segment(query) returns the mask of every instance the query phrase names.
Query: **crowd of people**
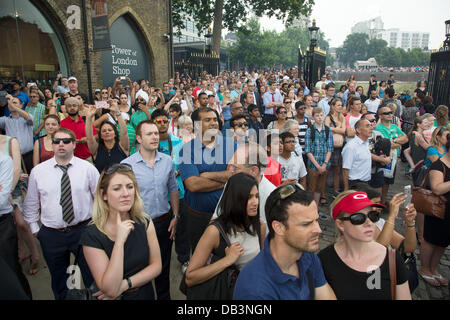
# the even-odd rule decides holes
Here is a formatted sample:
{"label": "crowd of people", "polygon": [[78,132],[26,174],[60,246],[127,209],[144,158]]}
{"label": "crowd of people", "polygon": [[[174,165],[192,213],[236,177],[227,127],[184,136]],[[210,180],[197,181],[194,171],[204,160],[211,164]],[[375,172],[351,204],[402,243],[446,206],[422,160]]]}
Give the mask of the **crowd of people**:
{"label": "crowd of people", "polygon": [[334,70],[337,72],[370,72],[429,72],[429,66],[424,66],[402,67],[391,67],[377,66],[379,67],[371,68],[366,68],[362,67],[358,68],[338,68]]}
{"label": "crowd of people", "polygon": [[[409,98],[396,94],[394,78],[378,82],[371,74],[367,93],[352,77],[338,89],[330,74],[323,75],[315,85],[308,87],[294,69],[280,71],[222,72],[216,77],[205,73],[197,80],[179,72],[159,89],[145,80],[133,81],[127,77],[118,77],[112,86],[95,90],[93,101],[78,90],[78,79],[58,74],[52,88],[39,88],[34,82],[23,86],[16,80],[0,106],[0,256],[2,279],[8,275],[8,282],[0,291],[2,297],[32,299],[32,293],[20,262],[30,259],[30,275],[39,271],[40,258],[36,236],[51,276],[51,286],[55,299],[65,299],[69,290],[68,282],[71,253],[75,255],[85,286],[100,300],[170,299],[170,262],[174,245],[188,299],[199,297],[233,299],[409,299],[416,286],[411,271],[405,267],[405,260],[414,258],[414,252],[420,242],[420,275],[430,286],[448,286],[448,281],[438,270],[439,261],[450,241],[450,197],[449,114],[447,105],[435,106],[422,80]],[[431,192],[447,197],[447,216],[443,220],[418,213],[403,192],[388,200],[388,189],[394,184],[399,161],[407,162],[410,168],[404,173],[415,178],[428,168]],[[319,219],[335,220],[336,242],[317,254],[320,231]],[[220,292],[218,279],[231,270],[235,273],[234,291]],[[399,215],[404,219],[405,230],[395,230],[395,221]],[[331,179],[332,204],[326,192],[328,175]],[[329,216],[318,213],[329,209]],[[389,272],[393,265],[396,276]],[[386,220],[380,217],[384,209]]]}

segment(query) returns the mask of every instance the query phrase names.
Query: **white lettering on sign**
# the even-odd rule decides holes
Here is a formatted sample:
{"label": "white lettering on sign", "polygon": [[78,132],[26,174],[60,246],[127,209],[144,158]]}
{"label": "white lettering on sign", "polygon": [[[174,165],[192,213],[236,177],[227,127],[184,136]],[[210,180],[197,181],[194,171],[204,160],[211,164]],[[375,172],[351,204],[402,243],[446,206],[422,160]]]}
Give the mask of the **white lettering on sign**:
{"label": "white lettering on sign", "polygon": [[138,51],[124,48],[120,48],[113,44],[112,45],[112,55],[113,75],[123,75],[128,76],[131,74],[131,70],[125,66],[138,66],[138,60],[129,57],[136,57]]}
{"label": "white lettering on sign", "polygon": [[79,6],[75,5],[71,5],[67,7],[67,14],[71,14],[70,15],[67,20],[66,25],[68,29],[81,29],[81,17],[80,13],[81,11]]}

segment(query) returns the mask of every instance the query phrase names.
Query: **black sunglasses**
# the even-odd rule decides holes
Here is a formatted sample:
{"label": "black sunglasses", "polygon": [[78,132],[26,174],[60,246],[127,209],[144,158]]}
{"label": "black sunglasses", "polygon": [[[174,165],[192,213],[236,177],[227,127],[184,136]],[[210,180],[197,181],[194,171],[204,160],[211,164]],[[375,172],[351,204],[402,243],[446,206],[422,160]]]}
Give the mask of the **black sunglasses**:
{"label": "black sunglasses", "polygon": [[287,111],[281,111],[279,112],[277,113],[279,114],[287,114]]}
{"label": "black sunglasses", "polygon": [[273,201],[269,211],[267,212],[271,212],[273,208],[278,202],[278,201],[287,199],[288,197],[292,195],[299,189],[305,191],[305,190],[301,184],[297,183],[292,183],[279,188],[278,188],[275,199]]}
{"label": "black sunglasses", "polygon": [[105,174],[111,174],[115,172],[119,169],[126,171],[132,171],[132,166],[126,163],[117,163],[110,166],[106,169],[104,170]]}
{"label": "black sunglasses", "polygon": [[363,213],[356,213],[352,214],[348,217],[344,217],[340,218],[339,219],[343,221],[349,221],[354,225],[363,225],[368,217],[373,223],[376,223],[380,218],[380,212],[376,211],[372,210],[374,211],[370,211],[367,215]]}
{"label": "black sunglasses", "polygon": [[247,127],[249,126],[247,122],[238,122],[233,125],[236,127],[240,127],[244,126]]}
{"label": "black sunglasses", "polygon": [[387,112],[384,112],[381,114],[386,115],[391,115],[394,113],[391,111]]}
{"label": "black sunglasses", "polygon": [[72,138],[53,138],[52,140],[52,144],[60,144],[61,140],[64,144],[68,144],[74,141],[73,140]]}
{"label": "black sunglasses", "polygon": [[375,119],[368,120],[367,118],[368,121],[372,123],[378,121]]}

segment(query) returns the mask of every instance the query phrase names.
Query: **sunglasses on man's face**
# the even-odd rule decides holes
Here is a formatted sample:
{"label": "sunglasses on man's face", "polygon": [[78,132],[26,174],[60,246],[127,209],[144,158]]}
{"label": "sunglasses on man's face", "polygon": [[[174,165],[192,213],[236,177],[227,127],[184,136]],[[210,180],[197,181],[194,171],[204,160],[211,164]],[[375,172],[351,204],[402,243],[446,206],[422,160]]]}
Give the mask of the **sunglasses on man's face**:
{"label": "sunglasses on man's face", "polygon": [[247,122],[237,122],[236,124],[235,122],[235,127],[240,127],[244,126],[247,127],[249,126]]}
{"label": "sunglasses on man's face", "polygon": [[386,115],[391,115],[394,113],[391,111],[387,112],[383,112],[382,115],[388,116]]}
{"label": "sunglasses on man's face", "polygon": [[137,102],[145,103],[145,100],[143,99],[136,99],[136,103]]}
{"label": "sunglasses on man's face", "polygon": [[376,223],[380,218],[380,212],[376,211],[372,210],[374,211],[370,211],[367,215],[363,213],[356,213],[352,214],[348,217],[343,217],[339,218],[340,220],[345,221],[349,221],[354,225],[360,225],[364,224],[368,217],[373,223]]}
{"label": "sunglasses on man's face", "polygon": [[367,119],[370,123],[372,123],[376,122],[376,119],[369,119],[371,120]]}
{"label": "sunglasses on man's face", "polygon": [[52,140],[52,144],[60,144],[61,140],[64,144],[68,144],[74,141],[70,138],[53,138]]}
{"label": "sunglasses on man's face", "polygon": [[153,121],[157,124],[161,124],[159,125],[164,124],[168,124],[169,121],[167,120],[160,119]]}
{"label": "sunglasses on man's face", "polygon": [[277,113],[279,114],[287,114],[287,111],[281,111],[279,112]]}

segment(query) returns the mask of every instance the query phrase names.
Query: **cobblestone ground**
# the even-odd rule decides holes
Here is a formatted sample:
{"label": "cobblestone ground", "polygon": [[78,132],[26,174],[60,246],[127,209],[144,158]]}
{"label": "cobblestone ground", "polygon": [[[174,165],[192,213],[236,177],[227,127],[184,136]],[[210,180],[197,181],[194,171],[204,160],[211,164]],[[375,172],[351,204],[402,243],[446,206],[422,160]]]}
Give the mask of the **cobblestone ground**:
{"label": "cobblestone ground", "polygon": [[[41,253],[41,266],[38,274],[33,276],[27,275],[33,294],[33,299],[38,300],[54,300],[51,288],[51,279],[44,259]],[[426,283],[423,279],[419,278],[419,285],[413,294],[413,300],[438,300],[449,299],[449,291],[448,287],[434,287]],[[179,284],[181,280],[181,264],[177,261],[175,250],[173,250],[171,264],[171,299],[182,300],[186,298],[179,290]],[[320,238],[319,242],[320,250],[334,242],[335,229],[333,220],[330,218],[327,220],[320,220],[320,224],[323,231]],[[411,184],[411,180],[404,175],[405,164],[400,162],[399,167],[397,171],[395,184],[390,189],[388,195],[388,201],[395,193],[402,192],[405,185]],[[450,248],[447,248],[442,258],[439,268],[440,273],[447,279],[450,277]],[[402,233],[404,229],[403,221],[400,216],[396,222],[396,230]],[[319,207],[320,212],[329,216],[329,212],[327,207]],[[23,266],[24,273],[28,270],[28,263],[24,261]],[[331,203],[331,195],[328,195],[328,202]],[[416,251],[416,255],[418,258],[419,251],[419,247]],[[420,266],[420,261],[417,259],[418,266]]]}

